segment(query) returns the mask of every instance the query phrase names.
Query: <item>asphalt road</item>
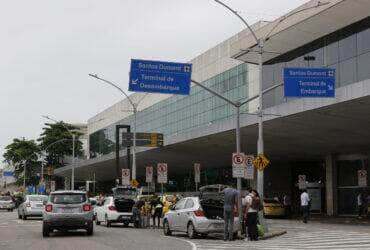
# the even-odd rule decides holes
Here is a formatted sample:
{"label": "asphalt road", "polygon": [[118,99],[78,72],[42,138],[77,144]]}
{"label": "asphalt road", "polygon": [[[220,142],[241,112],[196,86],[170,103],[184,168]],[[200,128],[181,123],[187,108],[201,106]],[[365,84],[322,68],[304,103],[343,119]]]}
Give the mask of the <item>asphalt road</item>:
{"label": "asphalt road", "polygon": [[145,250],[150,249],[157,250],[188,250],[192,249],[192,245],[180,238],[164,236],[162,230],[126,228],[119,224],[110,228],[103,226],[98,226],[94,225],[94,236],[86,236],[84,232],[71,232],[65,235],[58,232],[52,234],[47,238],[43,238],[41,233],[42,227],[42,221],[39,219],[29,219],[25,221],[17,219],[17,212],[12,212],[0,211],[0,250],[30,250],[34,249],[43,250],[97,250],[126,249]]}

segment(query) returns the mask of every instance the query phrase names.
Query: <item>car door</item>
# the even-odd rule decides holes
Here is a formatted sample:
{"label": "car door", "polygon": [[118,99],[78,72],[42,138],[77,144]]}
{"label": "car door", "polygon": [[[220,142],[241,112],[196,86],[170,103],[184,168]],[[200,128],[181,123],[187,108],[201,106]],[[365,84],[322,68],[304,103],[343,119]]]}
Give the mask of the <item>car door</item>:
{"label": "car door", "polygon": [[174,210],[170,210],[172,211],[168,214],[168,218],[171,229],[172,228],[175,230],[180,230],[181,227],[179,218],[181,212],[184,207],[186,200],[186,198],[184,198],[177,202],[177,203],[175,206]]}
{"label": "car door", "polygon": [[187,232],[187,225],[190,217],[194,210],[194,200],[191,198],[187,198],[183,209],[180,212],[180,214],[178,218],[180,227],[180,230],[185,232],[186,230]]}

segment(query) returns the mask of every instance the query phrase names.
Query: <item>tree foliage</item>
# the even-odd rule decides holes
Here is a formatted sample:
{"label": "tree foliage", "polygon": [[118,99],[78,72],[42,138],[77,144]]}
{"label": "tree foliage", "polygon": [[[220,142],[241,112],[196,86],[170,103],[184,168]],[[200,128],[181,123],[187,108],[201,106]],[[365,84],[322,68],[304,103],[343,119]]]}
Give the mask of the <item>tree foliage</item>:
{"label": "tree foliage", "polygon": [[26,166],[26,185],[34,185],[38,184],[39,180],[39,176],[41,167],[41,163],[39,159],[40,148],[39,147],[34,140],[16,139],[12,139],[14,141],[5,147],[5,152],[3,155],[5,162],[15,167],[14,174],[18,185],[19,184],[23,183],[24,175],[24,169]]}
{"label": "tree foliage", "polygon": [[82,142],[78,139],[82,135],[80,132],[76,131],[77,127],[62,121],[54,124],[46,123],[38,140],[40,143],[40,148],[47,154],[45,159],[48,165],[52,166],[55,168],[61,167],[66,165],[65,156],[72,156],[73,146],[72,137],[71,133],[75,134],[75,157],[81,156],[83,154],[82,147]]}

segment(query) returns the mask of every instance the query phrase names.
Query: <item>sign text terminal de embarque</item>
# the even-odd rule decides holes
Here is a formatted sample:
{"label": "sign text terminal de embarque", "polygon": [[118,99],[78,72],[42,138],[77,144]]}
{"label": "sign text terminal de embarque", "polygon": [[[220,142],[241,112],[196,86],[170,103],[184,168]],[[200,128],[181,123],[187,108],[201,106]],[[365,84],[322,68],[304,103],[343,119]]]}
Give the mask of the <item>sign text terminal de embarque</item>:
{"label": "sign text terminal de embarque", "polygon": [[335,97],[335,69],[325,68],[284,68],[283,72],[284,82],[284,95],[287,97]]}

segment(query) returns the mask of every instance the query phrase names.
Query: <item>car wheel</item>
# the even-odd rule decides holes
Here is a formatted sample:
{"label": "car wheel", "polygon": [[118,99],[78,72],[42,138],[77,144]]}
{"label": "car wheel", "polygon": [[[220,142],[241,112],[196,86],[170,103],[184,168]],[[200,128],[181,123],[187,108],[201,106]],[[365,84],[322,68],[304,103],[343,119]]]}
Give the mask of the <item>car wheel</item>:
{"label": "car wheel", "polygon": [[102,223],[98,220],[97,216],[95,221],[96,225],[100,225]]}
{"label": "car wheel", "polygon": [[169,224],[167,220],[164,220],[163,225],[163,229],[164,235],[169,236],[173,233],[171,231],[169,225]]}
{"label": "car wheel", "polygon": [[50,229],[48,225],[45,223],[43,223],[42,232],[43,237],[48,237],[50,233]]}
{"label": "car wheel", "polygon": [[93,234],[93,222],[90,222],[87,228],[86,227],[87,234],[88,236],[92,236]]}
{"label": "car wheel", "polygon": [[108,219],[107,215],[105,215],[105,223],[106,227],[110,227],[111,225],[111,223]]}
{"label": "car wheel", "polygon": [[19,213],[18,215],[18,219],[22,219],[22,217]]}
{"label": "car wheel", "polygon": [[187,228],[187,234],[190,239],[194,239],[196,236],[196,232],[194,226],[192,222],[189,222]]}
{"label": "car wheel", "polygon": [[22,216],[22,220],[27,220],[27,217],[23,212]]}
{"label": "car wheel", "polygon": [[128,227],[129,226],[129,222],[125,222],[123,223],[124,227]]}
{"label": "car wheel", "polygon": [[13,209],[10,209],[10,212],[13,212]]}

